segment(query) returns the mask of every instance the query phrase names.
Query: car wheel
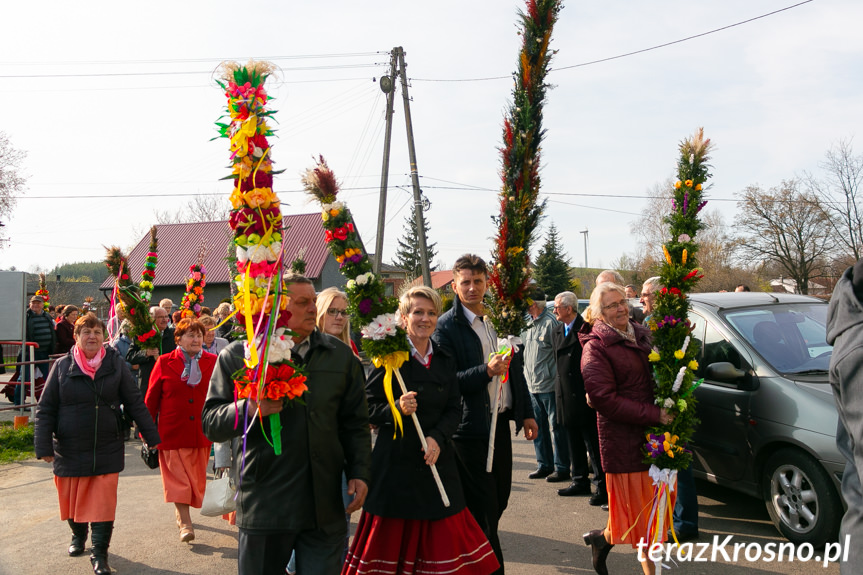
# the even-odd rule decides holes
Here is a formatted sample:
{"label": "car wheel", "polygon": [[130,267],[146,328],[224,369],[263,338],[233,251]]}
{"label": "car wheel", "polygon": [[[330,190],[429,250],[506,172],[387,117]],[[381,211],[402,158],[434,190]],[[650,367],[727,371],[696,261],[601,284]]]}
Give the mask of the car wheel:
{"label": "car wheel", "polygon": [[842,515],[841,503],[828,474],[814,458],[797,449],[782,449],[770,456],[765,465],[762,484],[763,496],[769,515],[780,533],[793,543],[808,543],[817,548],[823,546],[827,542],[836,540]]}

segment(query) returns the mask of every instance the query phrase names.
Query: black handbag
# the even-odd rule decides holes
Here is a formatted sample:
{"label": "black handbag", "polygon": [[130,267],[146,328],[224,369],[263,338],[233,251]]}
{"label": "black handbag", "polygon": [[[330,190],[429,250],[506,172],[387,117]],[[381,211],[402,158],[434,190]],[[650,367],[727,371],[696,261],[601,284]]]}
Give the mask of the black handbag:
{"label": "black handbag", "polygon": [[155,469],[159,467],[158,449],[150,449],[146,444],[142,443],[141,451],[141,455],[142,459],[149,469]]}

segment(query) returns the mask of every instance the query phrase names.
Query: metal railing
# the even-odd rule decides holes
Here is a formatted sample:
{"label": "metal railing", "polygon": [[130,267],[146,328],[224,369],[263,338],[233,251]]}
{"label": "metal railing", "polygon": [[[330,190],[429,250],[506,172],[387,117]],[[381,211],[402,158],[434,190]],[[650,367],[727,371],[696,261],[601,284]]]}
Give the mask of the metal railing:
{"label": "metal railing", "polygon": [[[28,366],[46,366],[41,370],[46,380],[52,363],[55,359],[51,358],[40,360],[35,360],[35,350],[39,348],[38,344],[32,342],[10,341],[0,341],[2,347],[4,367],[9,368],[18,368]],[[22,370],[20,379],[24,380],[24,373],[29,371],[29,381],[10,381],[6,383],[16,386],[22,386],[21,395],[21,404],[5,407],[0,407],[0,411],[18,410],[22,412],[29,407],[31,420],[35,419],[35,409],[37,404],[36,395],[36,369],[32,368],[28,370]],[[17,361],[19,357],[23,359],[22,348],[27,351],[29,361]],[[33,403],[27,403],[28,394]],[[7,361],[8,358],[14,358],[16,361]],[[29,395],[28,392],[28,382],[29,384]]]}

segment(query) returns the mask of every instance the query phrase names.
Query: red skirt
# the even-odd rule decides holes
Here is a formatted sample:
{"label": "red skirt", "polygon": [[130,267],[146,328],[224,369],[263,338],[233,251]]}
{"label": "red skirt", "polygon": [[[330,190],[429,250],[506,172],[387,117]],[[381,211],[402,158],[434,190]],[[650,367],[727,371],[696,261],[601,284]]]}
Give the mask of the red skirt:
{"label": "red skirt", "polygon": [[187,504],[195,508],[201,508],[206,485],[206,472],[211,447],[202,447],[200,448],[181,448],[174,450],[158,450],[161,475],[165,497],[165,502]]}
{"label": "red skirt", "polygon": [[101,475],[77,477],[62,477],[54,476],[54,482],[58,492],[60,519],[65,521],[70,518],[79,523],[114,521],[117,504],[117,497],[119,473],[111,473]]}
{"label": "red skirt", "polygon": [[468,573],[472,575],[485,575],[493,572],[499,568],[499,563],[488,541],[473,517],[466,508],[459,513],[441,520],[414,520],[379,517],[363,511],[341,575],[418,575]]}
{"label": "red skirt", "polygon": [[[654,484],[647,471],[626,473],[606,473],[606,483],[609,501],[609,515],[607,527],[611,534],[613,544],[629,543],[633,548],[637,548],[638,542],[649,537],[648,525],[654,494]],[[669,507],[673,511],[677,494],[676,489],[671,495]],[[671,527],[666,518],[665,525],[661,538],[664,542],[666,530]],[[628,533],[624,539],[623,533]]]}

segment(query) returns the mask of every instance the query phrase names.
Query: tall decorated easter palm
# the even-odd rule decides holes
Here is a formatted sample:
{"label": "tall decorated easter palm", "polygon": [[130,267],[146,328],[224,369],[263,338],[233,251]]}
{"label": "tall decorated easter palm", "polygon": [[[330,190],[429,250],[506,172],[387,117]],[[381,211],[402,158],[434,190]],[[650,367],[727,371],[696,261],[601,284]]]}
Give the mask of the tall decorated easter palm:
{"label": "tall decorated easter palm", "polygon": [[[552,55],[549,46],[553,29],[562,6],[561,0],[527,0],[525,11],[520,13],[522,45],[519,54],[511,101],[503,127],[503,145],[500,150],[502,187],[499,196],[500,215],[492,217],[497,229],[489,280],[491,291],[491,319],[499,337],[499,352],[511,353],[516,338],[526,327],[525,313],[530,304],[527,296],[530,277],[530,251],[546,202],[539,202],[540,179],[539,175],[541,143],[544,135],[542,124],[544,103],[548,86],[545,81]],[[497,411],[496,404],[492,409],[493,416],[486,469],[491,470]],[[505,376],[495,378],[499,388],[507,380]],[[495,396],[495,403],[500,395],[499,391]]]}
{"label": "tall decorated easter palm", "polygon": [[[244,329],[246,359],[244,367],[234,374],[235,398],[243,398],[281,400],[286,403],[302,401],[302,396],[308,390],[303,372],[291,362],[292,341],[287,326],[290,315],[283,274],[285,268],[282,244],[282,217],[278,198],[273,190],[273,171],[270,146],[267,137],[273,133],[267,121],[274,112],[267,109],[268,97],[264,85],[275,66],[267,62],[251,61],[244,66],[231,62],[222,64],[219,84],[228,100],[227,111],[230,122],[217,124],[221,136],[230,139],[231,180],[234,184],[231,200],[230,226],[234,232],[232,265],[237,272],[233,279],[235,288],[233,301],[238,322]],[[282,453],[281,424],[278,414],[269,416],[271,443],[277,456]],[[259,418],[265,438],[263,419]]]}
{"label": "tall decorated easter palm", "polygon": [[687,296],[703,276],[699,274],[697,259],[698,246],[696,235],[704,226],[698,215],[707,202],[703,199],[706,183],[710,176],[708,163],[711,141],[704,138],[703,129],[699,129],[679,145],[678,177],[665,221],[669,226],[669,238],[663,246],[664,261],[660,275],[663,288],[656,293],[655,310],[647,322],[653,337],[654,348],[649,357],[655,377],[655,402],[674,416],[672,424],[649,428],[645,448],[645,461],[651,464],[650,473],[655,483],[654,508],[652,514],[651,543],[662,540],[666,523],[671,524],[670,492],[676,482],[676,471],[686,469],[691,463],[692,455],[687,446],[698,420],[696,416],[694,392],[702,380],[695,381],[699,345],[691,336],[692,326],[688,318],[690,306]]}

